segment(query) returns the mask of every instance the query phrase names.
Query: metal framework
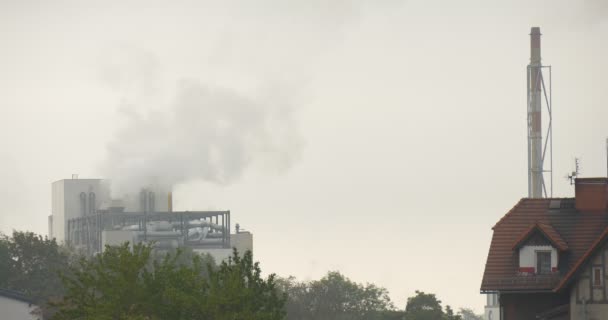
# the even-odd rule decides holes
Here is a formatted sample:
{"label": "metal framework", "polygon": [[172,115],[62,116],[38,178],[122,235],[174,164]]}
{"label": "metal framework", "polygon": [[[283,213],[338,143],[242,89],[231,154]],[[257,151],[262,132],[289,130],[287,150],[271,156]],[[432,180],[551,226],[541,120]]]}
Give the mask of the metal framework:
{"label": "metal framework", "polygon": [[175,230],[180,232],[186,246],[197,246],[188,244],[188,237],[189,221],[199,219],[220,226],[222,231],[221,241],[214,247],[226,248],[230,248],[230,211],[186,211],[182,212],[153,212],[149,213],[145,212],[102,212],[75,218],[69,220],[67,224],[67,243],[77,248],[82,248],[89,256],[102,251],[102,231],[107,230],[120,230],[127,226],[139,226],[134,230],[143,233],[143,241],[148,241],[147,230],[148,223],[153,222],[165,221],[177,226]]}
{"label": "metal framework", "polygon": [[[553,142],[552,131],[553,127],[552,122],[552,71],[551,66],[539,66],[529,65],[527,68],[527,86],[528,90],[527,99],[527,105],[528,115],[527,119],[528,159],[528,195],[530,198],[547,197],[553,197]],[[546,138],[543,145],[542,136],[534,133],[535,126],[541,127],[540,119],[535,120],[533,114],[538,106],[543,104],[544,100],[545,110],[548,120],[546,127]],[[535,146],[542,146],[542,152],[540,158],[540,165],[534,160]],[[545,81],[543,70],[548,70],[548,85]],[[542,187],[542,195],[537,194],[538,184]],[[543,92],[539,98],[537,92]],[[540,112],[542,114],[542,106]]]}

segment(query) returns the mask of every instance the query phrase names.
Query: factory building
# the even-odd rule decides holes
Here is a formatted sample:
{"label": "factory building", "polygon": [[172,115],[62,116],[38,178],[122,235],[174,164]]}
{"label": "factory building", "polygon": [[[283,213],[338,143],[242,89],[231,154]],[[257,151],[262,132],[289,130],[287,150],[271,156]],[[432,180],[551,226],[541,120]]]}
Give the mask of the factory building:
{"label": "factory building", "polygon": [[253,235],[249,232],[239,230],[238,225],[235,233],[231,233],[231,211],[174,211],[172,191],[155,186],[149,186],[140,189],[137,193],[127,194],[118,199],[112,196],[110,181],[102,179],[79,179],[75,175],[71,179],[58,180],[52,184],[52,213],[49,217],[49,236],[89,255],[93,255],[102,251],[106,245],[119,245],[126,242],[132,243],[151,242],[158,250],[167,250],[182,247],[187,247],[198,253],[207,253],[213,256],[218,262],[230,256],[234,247],[241,253],[253,249]]}

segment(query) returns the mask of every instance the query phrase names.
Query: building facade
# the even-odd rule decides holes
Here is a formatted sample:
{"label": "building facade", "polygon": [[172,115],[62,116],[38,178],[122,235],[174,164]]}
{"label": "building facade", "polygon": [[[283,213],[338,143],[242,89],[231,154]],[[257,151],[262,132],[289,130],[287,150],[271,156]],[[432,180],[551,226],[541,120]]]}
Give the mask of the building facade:
{"label": "building facade", "polygon": [[546,319],[569,320],[591,320],[608,319],[608,287],[606,283],[608,271],[608,179],[604,178],[575,179],[575,198],[545,199],[521,199],[493,228],[493,234],[480,292],[498,296],[500,319],[511,320]]}

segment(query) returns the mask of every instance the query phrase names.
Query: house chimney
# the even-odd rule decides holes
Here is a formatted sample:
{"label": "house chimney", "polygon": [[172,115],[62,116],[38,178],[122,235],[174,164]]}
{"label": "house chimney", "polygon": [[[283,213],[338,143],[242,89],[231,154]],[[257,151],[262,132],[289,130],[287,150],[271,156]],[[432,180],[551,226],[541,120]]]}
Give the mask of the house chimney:
{"label": "house chimney", "polygon": [[577,210],[581,211],[604,212],[608,207],[608,178],[577,178],[575,181],[575,206]]}

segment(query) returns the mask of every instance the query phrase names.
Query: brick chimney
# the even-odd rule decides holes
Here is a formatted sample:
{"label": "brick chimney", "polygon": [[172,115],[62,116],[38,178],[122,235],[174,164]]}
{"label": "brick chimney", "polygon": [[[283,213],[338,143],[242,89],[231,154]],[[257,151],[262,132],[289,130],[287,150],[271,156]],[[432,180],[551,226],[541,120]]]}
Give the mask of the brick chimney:
{"label": "brick chimney", "polygon": [[604,211],[608,208],[608,178],[577,178],[575,181],[575,206],[578,211],[591,211],[595,212]]}

